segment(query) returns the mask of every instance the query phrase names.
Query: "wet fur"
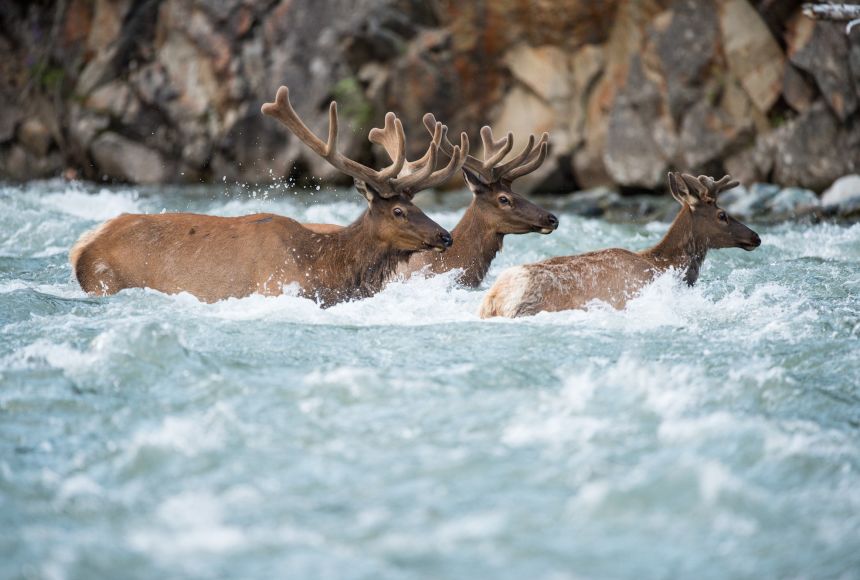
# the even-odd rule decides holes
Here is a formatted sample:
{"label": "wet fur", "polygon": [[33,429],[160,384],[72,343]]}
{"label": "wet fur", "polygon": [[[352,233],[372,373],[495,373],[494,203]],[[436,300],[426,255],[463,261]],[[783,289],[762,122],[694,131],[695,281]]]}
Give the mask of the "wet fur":
{"label": "wet fur", "polygon": [[231,218],[194,214],[122,215],[83,235],[70,252],[72,268],[82,288],[88,293],[106,295],[131,287],[148,287],[167,293],[188,292],[207,302],[259,293],[266,295],[281,294],[285,285],[297,284],[301,295],[328,306],[341,301],[366,297],[378,292],[400,263],[408,259],[412,252],[396,250],[374,238],[373,231],[363,221],[370,219],[365,212],[356,222],[332,234],[316,234],[290,218],[271,214],[260,214]]}
{"label": "wet fur", "polygon": [[[555,257],[541,262],[515,267],[503,272],[485,296],[478,313],[483,319],[497,316],[514,317],[532,315],[542,311],[557,311],[582,308],[592,300],[600,300],[620,309],[655,277],[671,268],[681,271],[687,284],[694,285],[709,247],[733,247],[728,238],[717,238],[717,234],[702,233],[694,234],[694,216],[690,205],[684,204],[663,239],[653,247],[638,253],[618,248],[602,250],[574,256]],[[738,230],[734,235],[746,235],[760,243],[756,234],[733,219],[730,227]]]}

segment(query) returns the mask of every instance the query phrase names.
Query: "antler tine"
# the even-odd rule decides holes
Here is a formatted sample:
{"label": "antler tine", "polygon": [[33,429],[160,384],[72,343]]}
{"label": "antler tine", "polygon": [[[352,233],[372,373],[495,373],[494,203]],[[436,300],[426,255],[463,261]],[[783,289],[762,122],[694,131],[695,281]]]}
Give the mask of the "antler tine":
{"label": "antler tine", "polygon": [[422,185],[427,188],[439,185],[449,180],[458,170],[464,163],[468,155],[469,147],[468,137],[465,133],[461,133],[460,146],[453,146],[452,154],[448,164],[444,167],[432,173]]}
{"label": "antler tine", "polygon": [[510,151],[513,145],[513,135],[510,131],[503,140],[494,141],[492,129],[486,125],[480,129],[480,134],[482,139],[484,158],[483,165],[485,169],[490,170],[506,156]]}
{"label": "antler tine", "polygon": [[[434,138],[429,146],[427,151],[421,160],[412,163],[410,168],[414,171],[400,177],[396,178],[392,180],[392,186],[397,190],[405,194],[413,193],[422,188],[420,186],[432,173],[435,167],[438,149],[438,142]],[[441,128],[437,127],[436,134],[441,136]]]}
{"label": "antler tine", "polygon": [[[405,166],[409,173],[413,173],[426,165],[431,155],[431,148],[429,148],[421,158],[411,162],[407,160]],[[438,151],[443,137],[447,132],[447,127],[438,122],[437,122],[432,133],[432,137],[431,144],[435,144],[435,151]],[[431,167],[435,167],[435,159],[431,166]]]}
{"label": "antler tine", "polygon": [[727,174],[723,176],[720,180],[714,181],[711,177],[702,175],[698,178],[714,196],[723,191],[737,187],[740,183]]}
{"label": "antler tine", "polygon": [[436,165],[437,155],[443,135],[448,128],[443,125],[437,123],[439,140],[434,139],[431,143],[430,148],[425,156],[429,158],[427,163],[414,173],[401,177],[394,181],[395,187],[406,193],[414,193],[420,190],[430,188],[445,182],[463,165],[468,149],[468,138],[463,132],[461,136],[460,145],[452,147],[449,161],[446,166],[438,170],[434,171]]}
{"label": "antler tine", "polygon": [[403,167],[406,160],[405,153],[405,135],[401,121],[392,112],[386,113],[384,129],[380,130],[376,128],[372,129],[369,135],[371,141],[382,145],[386,150],[394,163],[379,172],[380,178],[386,180],[394,178],[399,174]]}
{"label": "antler tine", "polygon": [[521,152],[508,161],[501,165],[494,168],[494,174],[500,178],[504,177],[507,172],[523,163],[529,157],[533,150],[535,142],[535,138],[533,134],[529,134],[528,142]]}
{"label": "antler tine", "polygon": [[[460,151],[464,161],[456,167],[464,166],[479,175],[486,181],[491,183],[492,179],[491,172],[484,169],[482,162],[475,157],[469,154],[470,150],[469,141],[467,135],[464,140],[465,133],[461,133],[461,142]],[[440,144],[440,148],[445,155],[453,159],[453,151],[455,147],[447,138],[447,127],[443,125],[443,137]],[[435,116],[431,113],[427,113],[423,118],[424,125],[431,134],[436,123]]]}
{"label": "antler tine", "polygon": [[280,121],[297,137],[318,155],[327,160],[333,167],[354,178],[372,183],[379,189],[383,191],[386,178],[378,172],[341,154],[337,148],[338,126],[337,104],[333,100],[329,108],[329,122],[328,139],[325,143],[314,134],[302,121],[290,103],[288,87],[282,86],[277,90],[275,102],[262,105],[261,112]]}
{"label": "antler tine", "polygon": [[705,184],[704,184],[698,179],[692,175],[684,173],[682,173],[681,178],[689,191],[693,192],[694,191],[701,195],[702,194],[708,194],[709,190]]}
{"label": "antler tine", "polygon": [[523,164],[513,168],[503,178],[511,182],[518,178],[530,173],[534,171],[543,164],[547,156],[548,150],[548,134],[544,133],[539,142],[536,155],[530,154],[530,158]]}

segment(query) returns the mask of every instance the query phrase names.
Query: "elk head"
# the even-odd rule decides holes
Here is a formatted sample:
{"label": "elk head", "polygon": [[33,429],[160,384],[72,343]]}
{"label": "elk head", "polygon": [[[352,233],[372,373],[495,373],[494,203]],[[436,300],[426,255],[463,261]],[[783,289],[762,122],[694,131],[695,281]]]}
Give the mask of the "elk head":
{"label": "elk head", "polygon": [[739,181],[733,181],[728,174],[716,182],[709,176],[695,177],[689,174],[669,173],[668,178],[670,192],[677,201],[690,210],[692,218],[692,228],[694,237],[701,240],[707,248],[714,249],[737,247],[750,252],[761,244],[761,240],[757,233],[729,215],[716,204],[718,194],[739,185]]}
{"label": "elk head", "polygon": [[[392,164],[380,170],[375,170],[344,156],[337,148],[338,127],[337,104],[333,101],[329,108],[329,127],[327,140],[323,142],[300,119],[289,101],[289,89],[285,86],[280,86],[274,103],[267,103],[262,106],[263,113],[279,120],[314,152],[328,161],[333,167],[354,178],[356,188],[366,199],[369,207],[367,217],[379,242],[397,250],[412,251],[431,249],[443,251],[452,245],[451,234],[434,222],[412,203],[413,195],[423,189],[432,187],[449,179],[463,163],[465,155],[460,147],[454,147],[449,163],[439,170],[435,169],[440,139],[432,140],[423,158],[409,163],[405,156],[405,137],[401,121],[391,112],[386,115],[384,129],[372,129],[369,135],[370,140],[383,146],[392,158]],[[399,176],[407,164],[413,171],[407,175]],[[441,123],[436,131],[441,138],[442,130]]]}
{"label": "elk head", "polygon": [[[520,234],[534,232],[548,234],[557,229],[559,222],[556,216],[533,203],[511,189],[514,180],[536,170],[546,159],[549,135],[544,132],[536,144],[534,135],[530,135],[526,148],[505,163],[501,162],[513,147],[513,135],[509,132],[505,138],[495,141],[490,126],[484,126],[481,130],[484,160],[480,160],[466,152],[463,168],[465,180],[484,216],[498,234]],[[456,149],[446,138],[447,129],[443,124],[442,131],[441,148],[446,155],[453,156]],[[429,113],[422,118],[426,128],[432,133],[438,124],[433,115]]]}

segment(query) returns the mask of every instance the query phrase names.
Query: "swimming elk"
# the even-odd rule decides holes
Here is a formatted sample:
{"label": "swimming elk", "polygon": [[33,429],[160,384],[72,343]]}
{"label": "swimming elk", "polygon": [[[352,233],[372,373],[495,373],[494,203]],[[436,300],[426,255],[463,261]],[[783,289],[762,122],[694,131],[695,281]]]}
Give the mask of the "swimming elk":
{"label": "swimming elk", "polygon": [[372,295],[380,290],[397,265],[421,249],[443,251],[453,243],[450,234],[430,219],[410,201],[415,192],[450,179],[464,161],[458,147],[445,168],[435,170],[439,141],[433,141],[412,174],[398,177],[405,162],[405,138],[401,122],[390,113],[386,129],[373,135],[395,152],[392,165],[377,171],[346,157],[337,149],[338,121],[336,102],[330,104],[328,137],[325,143],[308,129],[290,105],[288,87],[280,87],[274,103],[263,104],[261,112],[282,122],[293,134],[334,167],[355,179],[356,188],[367,199],[368,209],[355,222],[333,233],[315,233],[290,218],[272,214],[258,214],[232,218],[182,213],[154,215],[122,215],[85,234],[72,249],[69,257],[76,276],[85,292],[96,294],[112,294],[124,288],[147,287],[167,293],[188,292],[207,302],[257,293],[274,296],[283,292],[285,286],[295,285],[300,295],[316,300],[323,306]]}
{"label": "swimming elk", "polygon": [[541,311],[557,311],[584,307],[591,300],[601,300],[619,309],[643,287],[661,273],[671,268],[679,270],[688,284],[693,285],[698,277],[700,267],[708,250],[735,247],[750,251],[758,247],[761,242],[757,234],[730,216],[715,203],[718,193],[739,185],[728,175],[715,182],[711,177],[669,173],[669,190],[682,207],[663,239],[655,247],[636,253],[623,249],[607,249],[574,256],[556,257],[537,263],[510,268],[503,272],[485,296],[479,312],[482,318],[497,316],[513,317],[536,314]]}
{"label": "swimming elk", "polygon": [[[425,268],[436,274],[459,268],[458,284],[469,287],[478,287],[483,280],[493,259],[501,249],[505,235],[535,232],[549,234],[558,227],[559,221],[554,215],[531,202],[511,189],[514,180],[536,170],[546,158],[548,134],[544,133],[536,144],[534,135],[530,135],[526,147],[508,161],[501,162],[512,149],[513,135],[509,132],[506,137],[496,141],[489,126],[484,126],[480,131],[483,147],[483,161],[467,154],[462,170],[467,184],[474,196],[464,215],[452,231],[453,244],[444,255],[419,252],[398,268],[398,273],[411,273]],[[431,133],[438,124],[431,113],[424,116],[424,124]],[[453,155],[455,149],[443,134],[441,148],[446,155]]]}

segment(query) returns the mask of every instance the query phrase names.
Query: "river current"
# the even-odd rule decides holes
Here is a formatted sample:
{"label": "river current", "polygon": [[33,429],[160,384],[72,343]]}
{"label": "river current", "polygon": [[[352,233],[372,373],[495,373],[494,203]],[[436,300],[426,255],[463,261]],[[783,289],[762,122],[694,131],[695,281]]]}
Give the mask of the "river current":
{"label": "river current", "polygon": [[[711,251],[695,287],[687,287],[671,274],[661,277],[620,312],[604,306],[521,319],[481,321],[475,313],[484,291],[505,266],[615,245],[637,250],[659,240],[667,223],[625,224],[578,217],[559,208],[560,229],[551,235],[510,236],[480,291],[457,288],[451,276],[395,282],[371,299],[323,309],[296,296],[236,298],[213,304],[139,288],[103,299],[85,296],[72,277],[66,253],[82,232],[122,212],[195,211],[229,216],[270,210],[306,221],[347,223],[363,209],[355,193],[162,188],[139,189],[47,183],[0,187],[0,577],[45,579],[150,578],[860,578],[860,224],[750,224],[764,240],[758,251]],[[453,227],[467,198],[464,193],[418,200],[441,225]]]}

